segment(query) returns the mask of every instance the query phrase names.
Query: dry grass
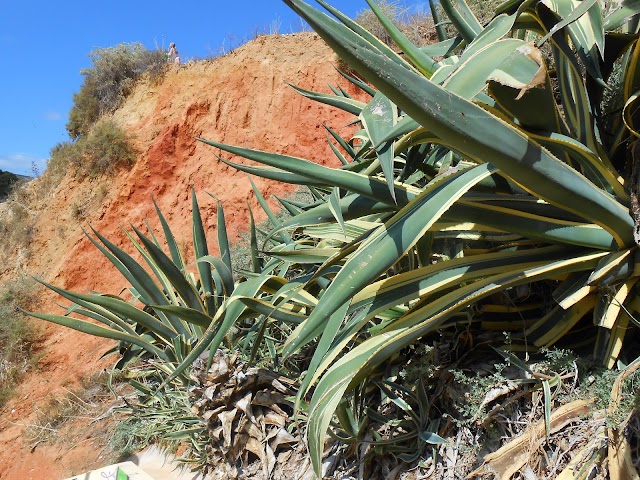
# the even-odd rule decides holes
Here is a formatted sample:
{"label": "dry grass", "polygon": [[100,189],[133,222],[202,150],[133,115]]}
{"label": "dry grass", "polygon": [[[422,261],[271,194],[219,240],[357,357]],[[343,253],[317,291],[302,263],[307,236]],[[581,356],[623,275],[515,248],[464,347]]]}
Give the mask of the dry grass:
{"label": "dry grass", "polygon": [[29,277],[22,275],[7,283],[0,291],[0,406],[4,404],[12,395],[15,387],[24,373],[34,368],[37,363],[38,358],[34,353],[34,346],[37,336],[37,329],[31,321],[22,313],[18,310],[18,306],[27,307],[36,303],[37,291],[33,281]]}

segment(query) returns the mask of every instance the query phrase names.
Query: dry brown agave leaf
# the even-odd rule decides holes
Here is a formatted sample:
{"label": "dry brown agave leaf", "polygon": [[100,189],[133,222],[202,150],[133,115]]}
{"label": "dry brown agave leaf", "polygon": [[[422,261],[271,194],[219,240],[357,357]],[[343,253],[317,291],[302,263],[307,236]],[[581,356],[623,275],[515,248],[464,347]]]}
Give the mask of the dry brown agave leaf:
{"label": "dry brown agave leaf", "polygon": [[[623,424],[617,428],[608,428],[608,435],[609,439],[608,458],[609,475],[611,480],[634,480],[640,478],[634,465],[631,456],[631,448],[623,432],[628,419]],[[640,368],[640,362],[637,362],[624,370],[619,374],[614,383],[611,393],[611,400],[608,409],[608,414],[611,415],[616,411],[622,401],[623,387],[624,381],[636,371]]]}
{"label": "dry brown agave leaf", "polygon": [[596,465],[601,463],[604,458],[604,452],[603,443],[606,443],[606,429],[603,423],[592,436],[587,444],[577,452],[569,463],[556,478],[556,480],[583,480],[588,478],[591,468]]}
{"label": "dry brown agave leaf", "polygon": [[255,424],[256,420],[255,416],[251,408],[251,400],[253,395],[250,391],[244,396],[240,400],[236,401],[234,405],[239,409],[248,417],[251,422]]}
{"label": "dry brown agave leaf", "polygon": [[[295,472],[297,478],[306,452],[300,439],[287,431],[292,403],[288,398],[295,395],[295,382],[274,372],[256,367],[248,367],[235,356],[229,356],[218,350],[215,354],[211,369],[206,370],[205,358],[197,361],[192,370],[192,377],[197,383],[190,393],[193,403],[193,412],[207,423],[213,455],[218,463],[226,461],[227,467],[216,467],[230,472],[241,465],[242,475],[254,474],[261,478],[285,479]],[[292,464],[280,465],[275,457],[284,452],[288,452]]]}
{"label": "dry brown agave leaf", "polygon": [[232,432],[233,422],[235,418],[237,413],[237,409],[235,408],[229,411],[224,411],[218,414],[217,416],[222,426],[223,440],[223,446],[227,449],[231,447],[232,443]]}
{"label": "dry brown agave leaf", "polygon": [[[545,424],[543,419],[529,426],[519,437],[502,446],[498,451],[485,456],[482,466],[467,476],[468,479],[488,473],[494,473],[497,479],[508,480],[526,464],[530,462],[531,452],[536,450],[542,443],[545,437]],[[593,401],[577,400],[560,407],[551,414],[551,433],[556,433],[569,424],[588,414]]]}

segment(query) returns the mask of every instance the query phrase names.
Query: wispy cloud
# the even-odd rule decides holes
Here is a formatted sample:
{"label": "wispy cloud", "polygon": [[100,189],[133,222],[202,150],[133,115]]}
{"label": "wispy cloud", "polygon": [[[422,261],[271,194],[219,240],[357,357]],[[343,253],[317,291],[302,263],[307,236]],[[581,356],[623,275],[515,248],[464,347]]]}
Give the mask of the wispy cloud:
{"label": "wispy cloud", "polygon": [[0,154],[0,170],[9,171],[13,173],[25,175],[33,175],[33,170],[32,165],[35,165],[40,173],[46,168],[46,160],[35,156],[19,153],[14,154]]}
{"label": "wispy cloud", "polygon": [[49,121],[59,121],[63,119],[63,115],[58,112],[52,111],[47,111],[42,114],[42,118]]}

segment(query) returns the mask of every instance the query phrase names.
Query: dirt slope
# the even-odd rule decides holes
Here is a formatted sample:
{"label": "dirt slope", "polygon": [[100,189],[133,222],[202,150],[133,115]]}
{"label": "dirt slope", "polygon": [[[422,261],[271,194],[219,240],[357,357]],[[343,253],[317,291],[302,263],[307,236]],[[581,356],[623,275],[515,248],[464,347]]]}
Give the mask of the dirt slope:
{"label": "dirt slope", "polygon": [[[353,91],[334,69],[335,57],[319,38],[309,32],[285,36],[261,37],[225,56],[214,60],[172,67],[159,85],[142,82],[112,118],[133,135],[140,155],[132,170],[119,172],[116,176],[80,181],[69,174],[49,198],[43,198],[35,215],[33,239],[28,257],[20,252],[0,266],[0,281],[12,278],[18,267],[62,287],[81,292],[91,290],[116,294],[126,284],[82,234],[81,229],[89,224],[118,244],[127,245],[118,226],[131,224],[142,228],[145,217],[157,229],[151,196],[155,198],[179,239],[189,240],[191,234],[189,185],[195,185],[210,239],[214,240],[216,203],[204,190],[214,193],[223,203],[230,233],[236,235],[248,222],[247,202],[258,210],[247,176],[232,169],[217,160],[214,149],[196,141],[193,137],[203,137],[237,145],[299,156],[320,163],[337,163],[325,140],[324,122],[346,135],[351,116],[301,97],[288,87],[287,82],[311,90],[328,91],[327,82],[340,84],[349,91]],[[78,420],[78,444],[29,444],[24,437],[24,427],[35,422],[36,412],[52,396],[61,394],[110,363],[97,360],[111,343],[47,324],[44,331],[42,347],[43,356],[36,371],[29,373],[17,394],[0,413],[0,479],[58,479],[87,470],[104,462],[100,439],[93,438],[94,428],[86,421]],[[265,196],[284,193],[292,188],[257,179],[256,183]],[[54,297],[45,293],[43,309],[53,309]]]}

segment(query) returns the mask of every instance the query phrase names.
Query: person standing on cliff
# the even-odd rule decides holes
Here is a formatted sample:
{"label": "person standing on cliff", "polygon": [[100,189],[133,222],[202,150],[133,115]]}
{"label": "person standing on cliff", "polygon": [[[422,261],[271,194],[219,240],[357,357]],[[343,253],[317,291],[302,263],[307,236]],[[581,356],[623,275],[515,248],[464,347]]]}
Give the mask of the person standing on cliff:
{"label": "person standing on cliff", "polygon": [[169,47],[168,60],[169,63],[179,63],[179,60],[177,62],[176,59],[179,59],[178,53],[175,43],[170,43]]}

